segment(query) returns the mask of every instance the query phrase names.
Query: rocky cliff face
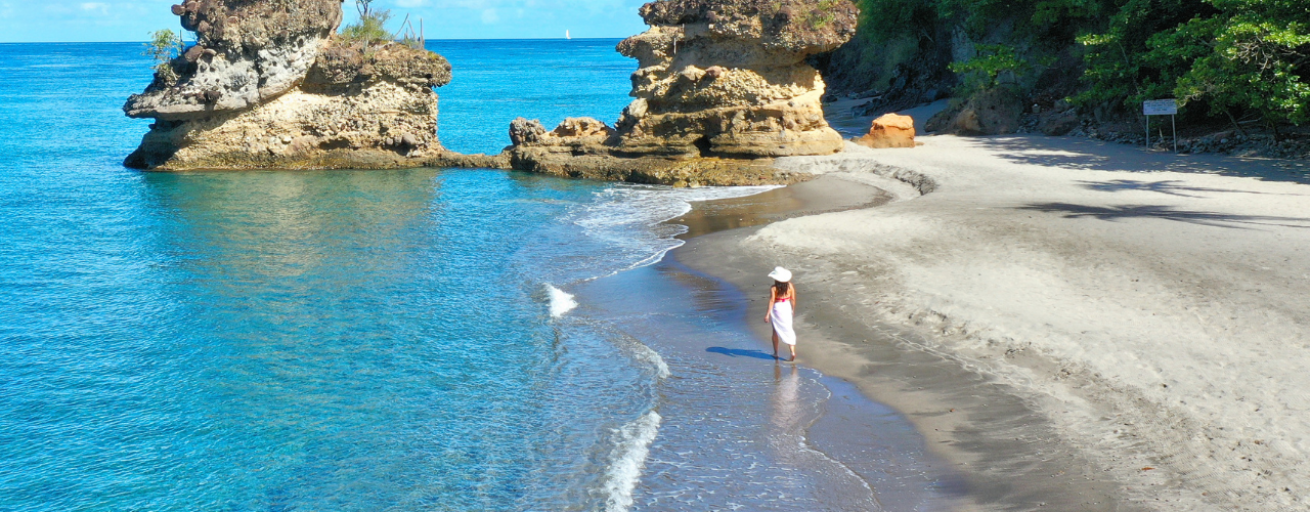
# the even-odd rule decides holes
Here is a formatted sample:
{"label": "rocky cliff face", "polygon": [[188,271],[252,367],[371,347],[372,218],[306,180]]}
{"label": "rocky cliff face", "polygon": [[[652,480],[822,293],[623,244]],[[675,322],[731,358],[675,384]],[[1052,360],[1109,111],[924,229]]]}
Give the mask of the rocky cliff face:
{"label": "rocky cliff face", "polygon": [[824,120],[821,101],[825,86],[817,70],[805,62],[808,56],[837,48],[854,34],[858,10],[846,0],[665,0],[644,5],[641,13],[651,30],[621,42],[618,51],[639,61],[639,70],[632,76],[634,100],[618,123],[620,151],[639,154],[712,155],[752,157],[826,154],[841,151],[842,139]]}
{"label": "rocky cliff face", "polygon": [[137,150],[124,162],[131,167],[167,170],[200,169],[390,167],[414,165],[414,160],[442,151],[436,135],[437,96],[431,89],[450,82],[450,64],[439,55],[395,43],[371,44],[342,42],[333,35],[342,18],[340,0],[190,0],[173,8],[185,28],[196,32],[197,43],[171,64],[177,80],[159,73],[144,93],[130,97],[123,109],[129,117],[157,119]]}
{"label": "rocky cliff face", "polygon": [[618,158],[655,157],[682,159],[709,157],[742,159],[837,153],[843,148],[842,137],[828,126],[821,111],[824,84],[818,72],[806,62],[806,57],[836,48],[853,36],[859,11],[847,0],[662,0],[644,5],[640,11],[650,30],[619,43],[618,51],[639,61],[639,68],[632,76],[634,101],[625,109],[614,129],[589,129],[578,135],[563,125],[552,133],[539,126],[527,127],[522,120],[515,128],[514,165],[519,168],[563,168],[561,158],[606,157]]}

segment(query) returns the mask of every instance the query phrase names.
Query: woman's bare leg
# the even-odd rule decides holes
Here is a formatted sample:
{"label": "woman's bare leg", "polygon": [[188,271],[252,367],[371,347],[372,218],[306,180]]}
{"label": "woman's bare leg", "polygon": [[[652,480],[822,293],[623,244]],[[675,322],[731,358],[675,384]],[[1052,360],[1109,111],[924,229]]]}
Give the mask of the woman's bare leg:
{"label": "woman's bare leg", "polygon": [[796,357],[797,357],[796,350],[796,346],[794,345],[789,345],[790,350],[791,354],[791,361],[795,361]]}
{"label": "woman's bare leg", "polygon": [[773,350],[773,355],[775,359],[779,359],[778,354],[779,343],[779,339],[776,329],[772,334]]}

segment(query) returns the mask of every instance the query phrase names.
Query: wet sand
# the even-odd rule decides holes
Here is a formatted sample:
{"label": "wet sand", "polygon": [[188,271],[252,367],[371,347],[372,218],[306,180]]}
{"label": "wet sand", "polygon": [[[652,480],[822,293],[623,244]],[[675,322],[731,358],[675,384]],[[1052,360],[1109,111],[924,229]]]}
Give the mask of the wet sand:
{"label": "wet sand", "polygon": [[[948,504],[949,510],[1052,510],[1113,511],[1146,510],[1122,500],[1120,489],[1126,485],[1093,465],[1061,438],[1054,425],[1010,388],[946,355],[923,351],[920,344],[906,342],[916,335],[869,318],[851,315],[841,303],[854,299],[826,283],[798,278],[799,365],[816,369],[844,384],[830,384],[837,389],[847,386],[888,407],[911,422],[932,452],[952,466]],[[872,195],[862,204],[855,198],[868,187],[862,179],[830,175],[809,182],[745,198],[697,203],[693,212],[675,221],[689,226],[688,244],[674,251],[669,259],[738,288],[748,305],[740,314],[763,352],[771,352],[768,325],[755,319],[763,317],[770,280],[765,276],[779,261],[767,261],[738,247],[766,223],[829,211],[843,211],[884,205],[891,195],[884,191]],[[847,439],[860,435],[861,427],[876,420],[865,411],[828,408],[829,421],[817,423],[810,433],[818,438]],[[896,468],[879,468],[877,459],[860,460],[858,450],[837,451],[868,474],[895,473]]]}

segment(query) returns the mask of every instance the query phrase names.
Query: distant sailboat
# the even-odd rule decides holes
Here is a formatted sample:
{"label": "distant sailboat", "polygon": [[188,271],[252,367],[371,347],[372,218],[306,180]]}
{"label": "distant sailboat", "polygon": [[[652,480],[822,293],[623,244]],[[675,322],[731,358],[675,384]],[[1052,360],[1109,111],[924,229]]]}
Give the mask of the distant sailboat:
{"label": "distant sailboat", "polygon": [[567,39],[571,40],[571,36],[569,30],[566,29],[566,39]]}

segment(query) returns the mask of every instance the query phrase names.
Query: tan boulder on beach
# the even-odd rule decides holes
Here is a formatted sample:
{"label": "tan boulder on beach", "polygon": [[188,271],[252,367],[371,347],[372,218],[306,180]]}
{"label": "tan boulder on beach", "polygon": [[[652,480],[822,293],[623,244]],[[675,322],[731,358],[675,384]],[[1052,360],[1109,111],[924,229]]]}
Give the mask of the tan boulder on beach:
{"label": "tan boulder on beach", "polygon": [[873,121],[869,133],[855,140],[858,144],[872,148],[910,148],[915,147],[915,131],[913,118],[892,113],[882,115]]}

